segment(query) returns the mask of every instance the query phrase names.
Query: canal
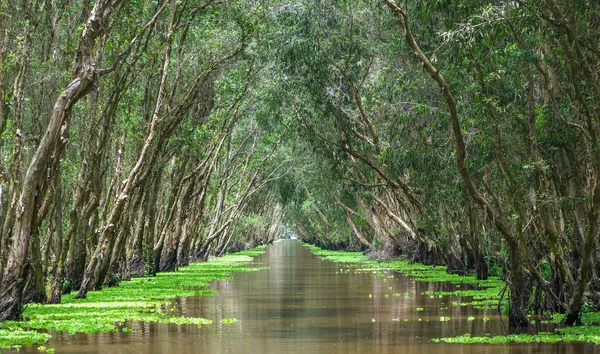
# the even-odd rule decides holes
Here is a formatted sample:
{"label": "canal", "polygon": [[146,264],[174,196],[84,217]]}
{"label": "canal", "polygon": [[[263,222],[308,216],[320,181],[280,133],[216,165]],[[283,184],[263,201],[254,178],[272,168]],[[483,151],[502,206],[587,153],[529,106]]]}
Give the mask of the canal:
{"label": "canal", "polygon": [[[130,323],[131,332],[114,332],[91,335],[52,333],[52,339],[45,345],[59,353],[126,353],[139,354],[172,353],[417,353],[430,354],[457,353],[600,353],[598,346],[581,343],[543,344],[469,345],[433,343],[432,338],[462,335],[469,332],[478,335],[506,333],[505,320],[492,310],[486,311],[444,303],[447,299],[426,295],[426,291],[439,291],[456,285],[438,283],[418,282],[393,272],[378,274],[356,272],[344,265],[319,259],[297,240],[283,240],[267,247],[266,253],[255,258],[254,263],[266,268],[259,271],[237,274],[231,279],[214,282],[210,288],[219,292],[220,296],[179,298],[174,302],[173,311],[177,315],[208,318],[215,321],[200,328],[192,325],[181,326],[153,323]],[[38,353],[35,347],[22,348],[21,352]]]}

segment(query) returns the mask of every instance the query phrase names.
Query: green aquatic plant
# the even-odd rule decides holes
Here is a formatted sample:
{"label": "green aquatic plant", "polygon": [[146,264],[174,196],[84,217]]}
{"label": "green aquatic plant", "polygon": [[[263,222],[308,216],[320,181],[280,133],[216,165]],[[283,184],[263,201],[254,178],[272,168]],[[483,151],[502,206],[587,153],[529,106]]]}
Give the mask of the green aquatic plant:
{"label": "green aquatic plant", "polygon": [[[477,309],[488,309],[497,306],[500,300],[500,295],[505,283],[498,277],[491,277],[486,280],[479,280],[474,276],[465,276],[447,273],[446,267],[440,266],[428,266],[403,260],[379,261],[370,259],[360,252],[335,251],[325,250],[313,245],[304,244],[311,252],[322,259],[355,267],[355,272],[369,272],[379,277],[385,276],[384,271],[395,271],[409,277],[411,280],[427,282],[445,282],[454,284],[454,291],[430,291],[423,293],[431,298],[454,297],[471,297],[470,301],[461,301],[460,306],[471,306]],[[453,301],[453,306],[458,305],[458,301]],[[387,274],[387,279],[395,276]],[[405,297],[410,296],[406,292]]]}
{"label": "green aquatic plant", "polygon": [[55,349],[51,348],[46,348],[46,347],[42,345],[37,348],[38,351],[43,352],[49,353],[51,354],[55,352]]}
{"label": "green aquatic plant", "polygon": [[225,318],[220,321],[224,324],[231,324],[237,322],[237,319],[235,318]]}
{"label": "green aquatic plant", "polygon": [[[321,249],[311,245],[305,245],[313,253],[323,259],[335,262],[340,262],[354,266],[356,273],[371,273],[376,276],[383,276],[384,271],[395,271],[404,275],[415,281],[454,283],[454,289],[450,291],[427,291],[420,294],[432,298],[450,298],[447,302],[453,306],[469,306],[475,309],[484,310],[500,307],[505,311],[506,307],[506,302],[501,303],[501,294],[505,285],[499,277],[491,277],[486,280],[479,280],[474,276],[464,276],[453,274],[448,274],[445,267],[437,266],[428,266],[403,260],[383,261],[370,260],[360,252],[330,251]],[[600,344],[600,316],[600,312],[588,312],[582,314],[582,322],[588,326],[560,328],[551,333],[544,332],[536,334],[515,334],[503,336],[487,336],[472,337],[469,333],[458,337],[440,338],[433,339],[434,342],[459,343],[467,344],[472,343],[505,343],[514,342],[521,343],[542,342],[546,343],[582,341]],[[541,324],[559,324],[565,316],[561,314],[551,314],[549,319],[540,320]],[[439,321],[444,322],[449,321],[450,317],[442,316]],[[484,315],[481,320],[487,322],[491,319]],[[474,321],[475,317],[469,316],[466,321]],[[423,307],[416,307],[417,312],[423,311]],[[399,292],[393,296],[401,296]],[[440,309],[447,310],[448,306]],[[389,279],[394,275],[388,275]],[[373,297],[370,293],[369,298]]]}
{"label": "green aquatic plant", "polygon": [[200,326],[212,323],[210,319],[177,316],[173,315],[172,299],[179,297],[217,295],[216,293],[205,289],[210,281],[231,278],[231,273],[238,272],[256,271],[263,268],[248,265],[255,256],[264,253],[265,245],[255,249],[231,254],[202,263],[194,263],[173,273],[162,273],[150,278],[135,278],[127,282],[123,282],[117,287],[108,287],[101,291],[89,292],[86,299],[75,299],[75,293],[64,295],[61,304],[53,305],[29,304],[24,313],[25,321],[6,321],[0,324],[0,348],[14,347],[19,345],[44,344],[51,336],[31,330],[51,330],[65,332],[70,334],[108,332],[116,331],[129,332],[130,328],[125,326],[125,322],[150,322],[180,325],[193,325]]}
{"label": "green aquatic plant", "polygon": [[14,328],[9,327],[4,329],[0,329],[0,348],[5,349],[12,348],[18,350],[22,345],[26,345],[41,344],[46,342],[50,339],[50,335],[46,333],[40,333],[35,331],[27,330],[18,327]]}
{"label": "green aquatic plant", "polygon": [[[588,342],[596,344],[600,344],[600,326],[596,325],[586,325],[582,326],[568,327],[554,329],[554,332],[540,332],[536,334],[515,334],[491,336],[473,336],[469,333],[457,337],[437,338],[432,339],[433,342],[439,342],[467,344],[480,343],[492,344],[517,343],[546,343],[569,342]],[[590,317],[596,320],[600,317],[600,313],[599,312],[589,313]]]}
{"label": "green aquatic plant", "polygon": [[306,247],[314,254],[323,259],[325,259],[339,263],[360,263],[368,260],[368,258],[361,252],[330,251],[322,249],[316,246],[308,244],[302,244]]}
{"label": "green aquatic plant", "polygon": [[495,336],[472,336],[468,333],[462,336],[445,338],[435,338],[431,340],[436,343],[442,341],[448,343],[470,344],[479,343],[494,344],[517,343],[546,343],[569,342],[590,342],[596,344],[600,344],[600,327],[594,326],[587,327],[568,327],[569,331],[562,331],[558,333],[541,332],[537,334],[514,334]]}

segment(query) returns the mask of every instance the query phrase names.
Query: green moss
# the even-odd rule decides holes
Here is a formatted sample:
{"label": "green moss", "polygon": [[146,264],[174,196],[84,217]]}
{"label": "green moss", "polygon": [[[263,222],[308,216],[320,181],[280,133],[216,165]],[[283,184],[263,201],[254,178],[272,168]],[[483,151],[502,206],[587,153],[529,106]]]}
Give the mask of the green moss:
{"label": "green moss", "polygon": [[131,329],[124,327],[125,322],[151,322],[181,325],[195,325],[199,326],[212,323],[209,319],[189,317],[181,317],[172,315],[171,299],[179,297],[215,295],[215,293],[204,288],[211,281],[230,278],[230,273],[237,272],[255,271],[262,268],[246,266],[255,256],[264,253],[265,245],[259,248],[228,255],[203,263],[196,263],[172,273],[161,273],[151,278],[137,278],[127,282],[123,282],[117,287],[106,288],[101,291],[89,292],[86,299],[74,299],[75,293],[64,295],[60,305],[49,305],[29,304],[23,315],[27,320],[22,322],[10,321],[0,323],[0,347],[4,348],[25,345],[45,343],[51,335],[30,330],[53,330],[71,333],[91,333],[119,331],[127,332]]}

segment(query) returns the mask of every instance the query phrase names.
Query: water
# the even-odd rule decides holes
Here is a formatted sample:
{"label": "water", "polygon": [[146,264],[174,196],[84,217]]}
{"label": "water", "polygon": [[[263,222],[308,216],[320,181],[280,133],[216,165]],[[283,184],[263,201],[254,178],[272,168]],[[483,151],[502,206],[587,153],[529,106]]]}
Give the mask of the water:
{"label": "water", "polygon": [[[255,272],[237,273],[233,279],[216,282],[210,286],[221,294],[217,297],[180,298],[175,303],[177,315],[211,318],[215,323],[198,328],[192,325],[182,326],[148,323],[131,323],[131,333],[108,333],[92,335],[71,335],[56,332],[46,347],[55,348],[57,353],[122,353],[143,354],[166,353],[376,353],[434,354],[449,353],[600,353],[600,346],[582,343],[562,344],[461,345],[430,342],[431,338],[461,335],[470,332],[476,335],[506,333],[504,321],[492,311],[481,311],[445,303],[446,299],[433,298],[420,294],[428,290],[449,290],[455,286],[447,284],[416,282],[392,272],[379,276],[371,274],[348,272],[343,265],[321,260],[310,253],[299,241],[283,240],[268,247],[266,254],[257,257],[254,261],[270,268]],[[220,323],[224,318],[236,318],[237,322],[230,324]],[[39,353],[34,347],[22,348],[20,352]],[[450,321],[440,321],[440,317],[449,317]],[[473,321],[466,320],[470,316],[476,317]],[[482,321],[485,315],[489,321]]]}

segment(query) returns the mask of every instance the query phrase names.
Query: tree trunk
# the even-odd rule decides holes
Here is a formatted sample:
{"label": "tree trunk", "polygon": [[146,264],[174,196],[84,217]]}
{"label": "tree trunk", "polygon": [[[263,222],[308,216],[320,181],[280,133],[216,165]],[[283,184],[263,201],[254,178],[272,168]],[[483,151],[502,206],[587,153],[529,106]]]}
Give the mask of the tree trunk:
{"label": "tree trunk", "polygon": [[594,249],[594,245],[600,233],[600,176],[597,176],[593,202],[590,210],[588,231],[584,240],[583,255],[580,267],[578,272],[579,276],[575,284],[574,290],[569,301],[568,307],[563,322],[566,325],[570,326],[580,321],[581,310],[584,297],[584,293],[589,281],[590,275],[593,271],[593,260],[592,256]]}
{"label": "tree trunk", "polygon": [[[140,204],[134,231],[134,238],[131,247],[131,254],[129,258],[129,269],[132,274],[137,275],[144,275],[144,248],[143,246],[145,223],[148,206],[147,204],[150,192],[144,195],[141,205]],[[153,180],[151,184],[155,184]]]}
{"label": "tree trunk", "polygon": [[466,164],[466,147],[458,116],[455,102],[446,79],[423,52],[417,43],[408,24],[407,16],[404,10],[398,6],[394,0],[385,0],[387,5],[398,19],[405,36],[406,41],[432,79],[436,81],[440,87],[450,112],[450,119],[456,147],[455,156],[459,174],[465,185],[469,196],[480,206],[506,239],[510,247],[512,274],[510,279],[511,289],[518,292],[511,297],[512,301],[509,316],[509,325],[513,327],[529,327],[529,321],[525,315],[524,302],[526,293],[524,288],[523,265],[521,250],[523,246],[517,236],[511,230],[502,213],[492,207],[488,201],[477,189],[471,177]]}
{"label": "tree trunk", "polygon": [[[176,4],[172,10],[167,39],[165,43],[161,73],[161,78],[153,113],[144,144],[139,154],[136,162],[130,172],[126,182],[115,201],[109,213],[106,221],[102,227],[96,248],[86,267],[80,289],[75,298],[85,298],[90,289],[96,267],[101,257],[107,246],[105,243],[114,244],[115,226],[121,217],[121,213],[129,196],[137,181],[138,176],[146,159],[152,143],[155,137],[160,113],[162,109],[165,92],[166,81],[168,76],[168,69],[170,62],[173,34],[176,16]],[[103,282],[105,279],[95,279],[96,284]]]}
{"label": "tree trunk", "polygon": [[529,327],[530,322],[526,314],[526,310],[530,293],[530,287],[526,280],[521,253],[517,251],[519,246],[514,244],[509,247],[510,251],[510,263],[511,267],[510,272],[510,276],[507,280],[509,283],[510,294],[509,313],[509,326],[514,328]]}
{"label": "tree trunk", "polygon": [[[44,195],[46,191],[41,189],[45,175],[50,163],[50,156],[58,141],[61,129],[66,127],[66,117],[75,103],[89,92],[90,87],[96,82],[98,75],[93,54],[96,39],[102,32],[102,24],[111,12],[110,1],[102,0],[97,0],[90,14],[80,39],[75,62],[73,79],[56,100],[48,126],[32,159],[25,175],[17,206],[17,214],[13,233],[11,249],[0,288],[0,293],[3,297],[0,301],[0,321],[20,319],[24,305],[22,295],[25,283],[26,264],[29,256],[36,211],[35,206],[35,199],[39,196]],[[52,163],[58,163],[58,158],[54,158]]]}

